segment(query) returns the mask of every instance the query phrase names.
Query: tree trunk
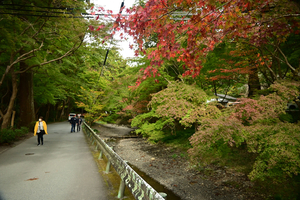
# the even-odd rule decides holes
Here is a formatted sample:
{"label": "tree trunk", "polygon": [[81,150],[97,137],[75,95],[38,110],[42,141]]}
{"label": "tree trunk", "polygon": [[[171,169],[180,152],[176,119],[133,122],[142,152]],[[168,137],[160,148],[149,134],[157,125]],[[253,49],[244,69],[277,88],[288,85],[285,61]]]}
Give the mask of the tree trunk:
{"label": "tree trunk", "polygon": [[65,100],[63,100],[63,103],[61,112],[59,120],[62,120],[64,116],[65,112],[64,113],[65,109]]}
{"label": "tree trunk", "polygon": [[54,107],[55,111],[55,115],[54,122],[58,121],[60,116],[60,112],[59,108],[60,102],[57,102]]}
{"label": "tree trunk", "polygon": [[254,96],[256,91],[261,89],[258,75],[258,70],[257,68],[253,68],[251,74],[250,72],[248,82],[249,90],[248,97],[250,97]]}
{"label": "tree trunk", "polygon": [[[32,121],[35,121],[34,103],[33,90],[33,72],[30,70],[26,72],[21,74],[20,75],[19,95],[20,99],[20,126],[24,126],[28,127]],[[20,65],[21,70],[27,68],[27,65],[23,62],[21,62]]]}
{"label": "tree trunk", "polygon": [[47,108],[46,116],[45,117],[45,121],[48,121],[50,113],[50,109],[51,105],[52,104],[48,103]]}
{"label": "tree trunk", "polygon": [[2,123],[1,128],[1,129],[8,128],[12,113],[14,105],[15,100],[17,96],[18,89],[17,76],[14,72],[14,68],[13,66],[11,70],[12,76],[12,93],[9,104],[7,110],[8,111],[4,114]]}

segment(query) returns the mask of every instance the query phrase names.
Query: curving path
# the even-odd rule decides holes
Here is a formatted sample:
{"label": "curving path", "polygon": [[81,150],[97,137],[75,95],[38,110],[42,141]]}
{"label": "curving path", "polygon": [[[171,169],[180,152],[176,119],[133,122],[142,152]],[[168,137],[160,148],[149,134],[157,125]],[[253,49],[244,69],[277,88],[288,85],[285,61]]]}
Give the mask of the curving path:
{"label": "curving path", "polygon": [[44,136],[44,146],[37,146],[36,137],[31,137],[20,144],[0,154],[0,200],[75,200],[108,200],[108,193],[105,184],[98,172],[98,168],[94,160],[84,136],[82,132],[70,133],[70,126],[68,122],[61,122],[48,125],[48,135]]}

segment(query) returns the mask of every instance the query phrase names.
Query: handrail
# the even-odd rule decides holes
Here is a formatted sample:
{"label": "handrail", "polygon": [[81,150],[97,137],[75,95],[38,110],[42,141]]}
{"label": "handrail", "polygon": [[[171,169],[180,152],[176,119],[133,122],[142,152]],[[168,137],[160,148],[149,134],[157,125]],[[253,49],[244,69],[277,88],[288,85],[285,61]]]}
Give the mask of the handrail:
{"label": "handrail", "polygon": [[160,193],[155,190],[144,180],[117,154],[111,148],[84,122],[84,126],[88,130],[86,133],[93,141],[93,145],[96,141],[96,148],[100,147],[101,152],[99,158],[103,152],[108,161],[107,170],[109,170],[109,164],[113,165],[114,168],[121,178],[121,182],[118,198],[123,198],[124,191],[120,191],[125,189],[124,184],[126,185],[133,195],[135,199],[140,200],[164,200]]}

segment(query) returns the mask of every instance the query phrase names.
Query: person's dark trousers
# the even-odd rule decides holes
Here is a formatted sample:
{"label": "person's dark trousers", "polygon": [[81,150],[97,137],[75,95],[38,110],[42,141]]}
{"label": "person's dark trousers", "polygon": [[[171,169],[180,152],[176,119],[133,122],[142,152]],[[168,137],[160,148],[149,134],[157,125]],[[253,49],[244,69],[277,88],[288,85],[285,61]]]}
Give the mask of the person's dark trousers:
{"label": "person's dark trousers", "polygon": [[[43,146],[43,133],[41,132],[42,133],[37,133],[38,137],[38,145],[42,144]],[[40,142],[41,142],[41,143],[40,144]]]}
{"label": "person's dark trousers", "polygon": [[80,131],[80,126],[82,125],[78,124],[77,127],[77,132]]}
{"label": "person's dark trousers", "polygon": [[77,124],[71,124],[71,132],[75,132],[75,125]]}

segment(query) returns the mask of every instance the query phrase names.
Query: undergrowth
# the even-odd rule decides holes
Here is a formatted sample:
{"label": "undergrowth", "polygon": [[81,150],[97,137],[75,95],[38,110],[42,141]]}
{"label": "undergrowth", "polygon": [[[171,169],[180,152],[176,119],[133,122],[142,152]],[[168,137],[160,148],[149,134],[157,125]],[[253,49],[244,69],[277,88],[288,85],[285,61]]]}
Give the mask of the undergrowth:
{"label": "undergrowth", "polygon": [[188,128],[190,129],[181,130],[177,130],[175,135],[174,132],[172,135],[171,131],[165,132],[165,134],[164,136],[160,141],[173,147],[183,149],[181,150],[186,150],[190,148],[191,148],[191,143],[190,145],[189,139],[194,133],[195,129],[193,128]]}
{"label": "undergrowth", "polygon": [[19,129],[1,129],[0,132],[0,144],[10,144],[17,140],[21,137],[27,134],[29,131],[27,127],[22,127]]}
{"label": "undergrowth", "polygon": [[[199,165],[197,169],[200,171],[204,169],[203,167],[212,165],[219,169],[220,168],[224,168],[231,169],[237,172],[240,172],[247,175],[253,170],[253,166],[258,157],[258,153],[249,152],[247,149],[247,144],[243,143],[238,147],[233,147],[224,143],[223,141],[218,141],[208,150],[201,156],[201,168]],[[249,188],[248,190],[261,194],[265,195],[267,200],[300,200],[300,175],[292,177],[287,176],[280,180],[269,179],[261,180],[256,180],[252,181],[254,184],[253,188]],[[188,129],[177,130],[175,134],[170,131],[164,131],[163,138],[162,136],[159,140],[151,141],[153,143],[161,142],[169,146],[185,151],[191,148],[191,145],[188,139],[194,134],[195,130],[194,128],[186,128]],[[180,155],[175,154],[171,157],[176,158]],[[214,172],[209,175],[213,176]],[[205,170],[203,171],[207,174]]]}

